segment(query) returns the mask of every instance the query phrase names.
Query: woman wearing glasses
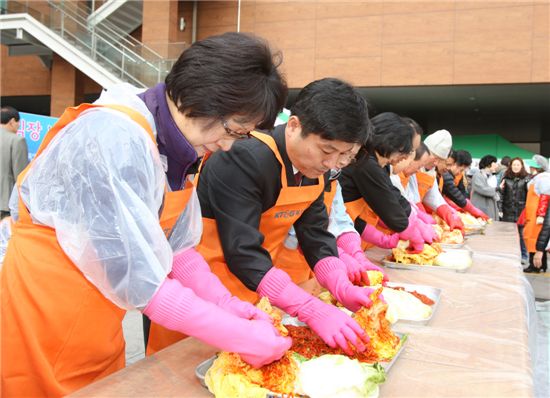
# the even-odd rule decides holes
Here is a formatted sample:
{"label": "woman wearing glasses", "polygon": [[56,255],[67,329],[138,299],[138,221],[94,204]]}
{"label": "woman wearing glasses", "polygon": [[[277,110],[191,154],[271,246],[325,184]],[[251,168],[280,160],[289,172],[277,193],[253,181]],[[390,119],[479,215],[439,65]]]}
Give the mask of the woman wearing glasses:
{"label": "woman wearing glasses", "polygon": [[290,340],[279,336],[266,314],[231,296],[195,250],[202,233],[200,206],[194,189],[186,178],[192,164],[205,153],[229,149],[234,141],[257,127],[271,127],[286,98],[287,87],[277,69],[279,62],[264,41],[244,34],[230,33],[196,42],[182,54],[163,83],[141,93],[125,83],[105,90],[96,103],[67,109],[58,122],[48,133],[35,159],[19,178],[19,217],[9,244],[2,272],[2,393],[6,396],[63,396],[123,367],[125,353],[121,322],[127,309],[139,309],[153,321],[169,329],[194,336],[221,349],[239,353],[249,364],[260,366],[280,358],[290,346]]}

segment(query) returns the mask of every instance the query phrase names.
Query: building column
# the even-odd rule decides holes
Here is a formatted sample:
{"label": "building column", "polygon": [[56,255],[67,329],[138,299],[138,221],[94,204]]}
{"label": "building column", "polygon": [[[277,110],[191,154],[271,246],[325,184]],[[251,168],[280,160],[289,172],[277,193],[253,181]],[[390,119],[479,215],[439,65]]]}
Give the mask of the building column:
{"label": "building column", "polygon": [[56,54],[53,54],[51,74],[51,97],[50,112],[51,116],[59,117],[67,107],[75,106],[83,102],[83,74],[72,65]]}

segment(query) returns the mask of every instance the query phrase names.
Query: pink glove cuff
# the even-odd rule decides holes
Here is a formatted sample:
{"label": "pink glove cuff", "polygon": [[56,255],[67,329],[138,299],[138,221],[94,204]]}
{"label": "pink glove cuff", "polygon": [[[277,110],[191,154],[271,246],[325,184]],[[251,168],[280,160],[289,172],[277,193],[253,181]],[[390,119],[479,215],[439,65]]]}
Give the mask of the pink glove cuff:
{"label": "pink glove cuff", "polygon": [[149,303],[143,311],[152,321],[173,330],[179,330],[187,315],[191,311],[193,301],[198,299],[191,290],[182,286],[177,280],[166,278]]}
{"label": "pink glove cuff", "polygon": [[322,302],[303,290],[295,284],[287,273],[275,267],[267,272],[257,288],[257,293],[261,296],[267,296],[272,304],[282,309],[292,316],[298,316],[300,320],[305,321],[315,314],[310,314],[311,311],[315,312],[315,310],[309,309],[310,305],[317,301],[322,304]]}
{"label": "pink glove cuff", "polygon": [[257,291],[259,295],[268,297],[270,299],[271,303],[276,305],[275,303],[280,297],[287,286],[292,283],[290,276],[285,272],[273,266],[264,276],[258,286]]}
{"label": "pink glove cuff", "polygon": [[347,232],[340,235],[337,239],[337,243],[338,247],[342,248],[346,253],[353,255],[358,252],[363,252],[361,245],[361,239],[360,235],[356,232]]}
{"label": "pink glove cuff", "polygon": [[197,252],[194,248],[190,248],[174,256],[173,261],[172,269],[169,275],[178,280],[185,286],[194,274],[198,272],[211,272],[210,268],[201,254]]}
{"label": "pink glove cuff", "polygon": [[314,272],[316,277],[318,281],[323,287],[327,288],[330,281],[332,279],[331,274],[335,271],[341,271],[345,275],[347,275],[347,269],[344,263],[339,258],[335,257],[326,257],[317,262],[314,268]]}

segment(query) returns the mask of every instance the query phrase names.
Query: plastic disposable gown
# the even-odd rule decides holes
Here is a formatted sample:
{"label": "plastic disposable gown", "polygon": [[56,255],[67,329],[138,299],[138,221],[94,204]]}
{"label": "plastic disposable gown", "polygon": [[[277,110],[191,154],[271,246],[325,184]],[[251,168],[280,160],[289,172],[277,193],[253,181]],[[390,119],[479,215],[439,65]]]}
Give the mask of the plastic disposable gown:
{"label": "plastic disposable gown", "polygon": [[[125,309],[144,308],[171,270],[173,252],[197,245],[202,231],[200,208],[195,192],[173,230],[169,243],[159,224],[159,213],[162,205],[166,184],[165,172],[156,145],[142,128],[125,114],[106,108],[88,110],[58,133],[41,155],[33,163],[21,187],[21,198],[30,211],[34,223],[48,226],[55,229],[60,246],[88,280],[116,305]],[[144,115],[156,133],[153,118],[143,102],[136,96],[138,90],[124,83],[103,92],[96,104],[119,104],[128,106]]]}

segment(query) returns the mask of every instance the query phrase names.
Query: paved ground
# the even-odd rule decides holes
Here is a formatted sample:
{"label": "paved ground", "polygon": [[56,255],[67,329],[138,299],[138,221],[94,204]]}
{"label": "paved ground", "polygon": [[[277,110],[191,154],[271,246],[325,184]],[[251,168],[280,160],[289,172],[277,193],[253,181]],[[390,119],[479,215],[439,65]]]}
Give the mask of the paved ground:
{"label": "paved ground", "polygon": [[[535,381],[535,397],[540,398],[550,397],[550,286],[550,272],[543,274],[526,274],[527,278],[533,287],[537,299],[536,306],[536,310],[538,318],[537,329],[537,356],[534,373]],[[129,311],[123,321],[124,333],[126,340],[126,350],[127,364],[131,364],[143,358],[144,352],[142,325],[141,314],[137,311]]]}

